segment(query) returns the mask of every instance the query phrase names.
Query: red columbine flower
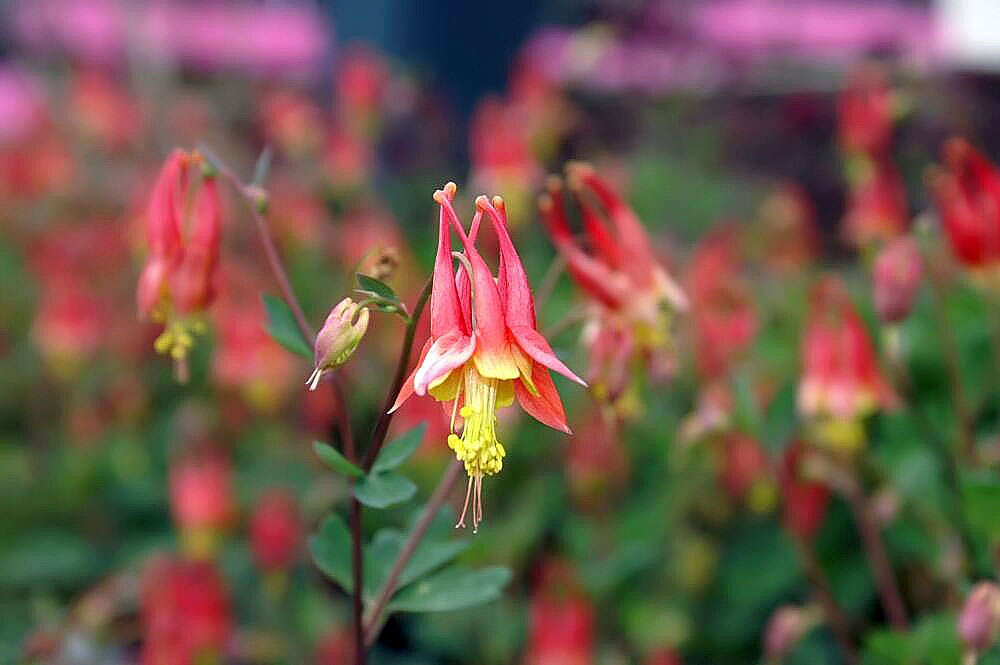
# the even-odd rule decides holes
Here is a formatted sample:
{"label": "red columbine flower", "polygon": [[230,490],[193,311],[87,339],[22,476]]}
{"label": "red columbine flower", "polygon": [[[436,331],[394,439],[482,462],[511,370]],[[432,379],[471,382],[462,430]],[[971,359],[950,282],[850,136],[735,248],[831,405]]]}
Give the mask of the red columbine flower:
{"label": "red columbine flower", "polygon": [[204,662],[220,662],[232,629],[231,608],[225,584],[215,565],[209,562],[191,562],[161,559],[149,565],[142,577],[141,603],[144,632],[141,661],[143,665],[193,665]]}
{"label": "red columbine flower", "polygon": [[198,155],[176,150],[167,159],[155,184],[147,214],[146,229],[150,255],[139,281],[137,296],[140,315],[165,324],[165,329],[155,342],[156,351],[170,354],[178,362],[183,361],[193,344],[192,334],[202,331],[204,324],[198,315],[214,301],[221,226],[221,204],[216,180],[213,175],[203,175],[200,181],[192,177],[191,169],[202,162]]}
{"label": "red columbine flower", "polygon": [[[463,525],[470,498],[475,490],[474,527],[482,520],[482,477],[500,472],[505,451],[496,434],[496,409],[511,405],[516,396],[523,409],[547,426],[569,433],[562,404],[548,370],[554,370],[585,386],[584,382],[557,358],[547,342],[536,329],[534,304],[526,274],[507,231],[503,202],[497,196],[492,203],[482,196],[477,201],[477,212],[468,236],[451,205],[457,188],[452,182],[433,194],[440,207],[438,248],[435,263],[430,308],[431,335],[423,349],[417,367],[405,383],[392,410],[396,409],[414,393],[421,396],[429,393],[438,401],[451,403],[452,424],[448,442],[469,475],[466,505],[458,524]],[[496,281],[474,245],[483,213],[490,217],[500,242],[500,266]],[[464,270],[453,274],[449,222],[455,227],[465,250],[462,260]],[[458,415],[463,421],[461,436],[454,432]]]}
{"label": "red columbine flower", "polygon": [[786,449],[779,470],[779,477],[783,499],[783,512],[782,521],[786,529],[802,540],[809,541],[824,521],[831,491],[823,484],[803,476],[803,462],[808,450],[803,444],[795,442]]}
{"label": "red columbine flower", "polygon": [[968,268],[981,273],[986,271],[995,272],[1000,263],[1000,171],[964,139],[953,138],[944,145],[945,169],[933,171],[929,178],[931,190],[942,222],[953,252],[959,261]]}
{"label": "red columbine flower", "polygon": [[234,516],[233,494],[230,462],[220,454],[211,452],[181,460],[171,466],[169,480],[171,513],[181,535],[187,553],[195,558],[204,558],[214,553],[220,533],[229,526]]}
{"label": "red columbine flower", "polygon": [[673,312],[687,310],[687,297],[654,257],[647,235],[635,214],[607,184],[587,164],[572,164],[568,167],[569,183],[576,194],[590,251],[586,251],[570,232],[561,185],[557,178],[550,181],[549,192],[539,200],[542,215],[554,244],[566,260],[569,273],[591,300],[591,314],[584,335],[592,357],[591,376],[596,394],[616,407],[620,414],[631,410],[631,399],[627,391],[628,373],[621,370],[639,361],[653,369],[671,365],[671,325]]}
{"label": "red columbine flower", "polygon": [[529,637],[525,655],[525,665],[584,665],[593,661],[595,637],[595,612],[593,603],[581,589],[574,570],[568,562],[556,559],[545,562],[531,600]]}
{"label": "red columbine flower", "polygon": [[302,538],[302,531],[298,507],[295,498],[286,491],[272,490],[262,496],[258,502],[252,516],[250,526],[250,538],[253,552],[259,567],[269,571],[285,569],[294,559]]}
{"label": "red columbine flower", "polygon": [[862,248],[886,241],[900,234],[906,228],[908,217],[905,190],[901,176],[892,164],[887,162],[879,162],[873,164],[870,170],[861,176],[861,181],[853,185],[850,192],[843,227],[844,237],[852,246]]}
{"label": "red columbine flower", "polygon": [[846,152],[874,156],[881,155],[888,147],[892,134],[894,107],[894,99],[884,70],[877,66],[869,64],[859,68],[850,75],[846,86],[839,96],[838,105],[839,136],[841,145]]}
{"label": "red columbine flower", "polygon": [[835,448],[851,452],[863,443],[860,420],[878,408],[892,406],[895,398],[879,367],[875,351],[867,330],[855,308],[843,283],[837,277],[829,276],[822,279],[813,289],[810,317],[802,347],[802,371],[798,391],[798,409],[824,431],[819,438]]}
{"label": "red columbine flower", "polygon": [[693,318],[699,370],[706,378],[717,378],[724,375],[732,360],[748,347],[757,331],[757,317],[748,287],[740,273],[737,237],[733,228],[726,228],[708,235],[699,245],[691,264],[687,284],[693,303]]}

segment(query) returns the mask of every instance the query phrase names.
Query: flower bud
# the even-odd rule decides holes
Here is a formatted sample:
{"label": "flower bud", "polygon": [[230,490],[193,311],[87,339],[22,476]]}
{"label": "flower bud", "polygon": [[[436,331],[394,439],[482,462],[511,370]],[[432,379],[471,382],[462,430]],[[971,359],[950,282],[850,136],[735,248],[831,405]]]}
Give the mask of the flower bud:
{"label": "flower bud", "polygon": [[315,389],[323,373],[335,369],[346,362],[354,352],[366,332],[369,320],[369,311],[349,298],[345,298],[333,308],[317,337],[315,345],[315,368],[307,381],[310,391]]}
{"label": "flower bud", "polygon": [[981,582],[974,587],[968,596],[957,620],[957,630],[960,638],[968,648],[978,652],[989,648],[997,637],[997,633],[1000,628],[1000,588],[994,582]]}

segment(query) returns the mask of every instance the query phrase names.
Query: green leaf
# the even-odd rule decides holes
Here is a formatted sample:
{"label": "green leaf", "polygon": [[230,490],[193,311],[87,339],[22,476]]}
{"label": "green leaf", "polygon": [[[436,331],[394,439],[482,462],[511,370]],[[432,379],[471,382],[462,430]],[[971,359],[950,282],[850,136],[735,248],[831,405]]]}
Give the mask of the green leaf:
{"label": "green leaf", "polygon": [[345,522],[336,514],[331,514],[322,523],[319,531],[309,538],[309,548],[314,561],[319,569],[348,592],[353,592],[353,583],[351,555],[351,537]]}
{"label": "green leaf", "polygon": [[457,610],[489,602],[499,597],[502,590],[511,579],[511,572],[506,567],[491,567],[475,571],[455,566],[419,581],[402,590],[389,605],[390,611],[420,612],[433,612]]}
{"label": "green leaf", "polygon": [[407,478],[392,472],[373,472],[355,484],[354,489],[354,496],[363,504],[370,507],[382,509],[410,499],[416,492],[416,485]]}
{"label": "green leaf", "polygon": [[424,438],[428,426],[423,422],[409,430],[401,436],[383,448],[376,459],[372,468],[374,472],[387,471],[398,467],[418,449]]}
{"label": "green leaf", "polygon": [[467,539],[460,539],[444,541],[432,541],[424,539],[400,576],[399,587],[403,587],[445,564],[467,549],[470,543]]}
{"label": "green leaf", "polygon": [[383,298],[387,300],[399,302],[398,298],[392,289],[382,281],[361,273],[357,273],[356,277],[361,288],[359,290],[365,292],[373,296]]}
{"label": "green leaf", "polygon": [[318,441],[314,441],[313,446],[314,452],[321,460],[325,464],[333,470],[350,477],[359,478],[364,476],[364,472],[358,467],[347,459],[338,451],[328,444]]}
{"label": "green leaf", "polygon": [[291,310],[285,302],[267,293],[262,293],[262,298],[267,314],[267,320],[266,329],[273,339],[288,350],[309,359],[313,358],[313,353],[308,342],[303,337],[298,328]]}

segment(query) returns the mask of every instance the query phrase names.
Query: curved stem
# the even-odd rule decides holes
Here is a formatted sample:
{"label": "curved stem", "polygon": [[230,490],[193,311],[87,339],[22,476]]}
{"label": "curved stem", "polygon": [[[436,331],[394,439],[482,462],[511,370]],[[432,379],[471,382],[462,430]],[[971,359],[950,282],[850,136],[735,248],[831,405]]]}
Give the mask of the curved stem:
{"label": "curved stem", "polygon": [[366,472],[370,470],[385,440],[393,415],[389,411],[393,405],[399,393],[406,378],[416,330],[418,324],[430,294],[432,281],[428,280],[420,294],[410,317],[397,365],[396,373],[383,405],[382,409],[372,434],[371,440],[366,453],[362,467]]}
{"label": "curved stem", "polygon": [[456,460],[450,463],[410,534],[404,544],[388,575],[385,583],[365,617],[365,631],[364,638],[366,646],[373,644],[377,637],[382,625],[382,614],[395,591],[403,571],[415,552],[431,523],[448,496],[464,466]]}
{"label": "curved stem", "polygon": [[857,652],[851,637],[850,624],[845,613],[837,601],[828,578],[817,558],[812,542],[804,539],[795,538],[795,542],[808,579],[815,589],[818,600],[826,619],[843,654],[845,662],[852,665],[858,661]]}

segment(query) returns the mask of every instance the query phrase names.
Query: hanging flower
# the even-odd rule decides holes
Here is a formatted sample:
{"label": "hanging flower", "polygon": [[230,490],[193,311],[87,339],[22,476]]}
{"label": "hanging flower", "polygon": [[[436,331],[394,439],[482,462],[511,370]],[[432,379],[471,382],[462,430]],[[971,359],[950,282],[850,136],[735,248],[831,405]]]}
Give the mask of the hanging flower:
{"label": "hanging flower", "polygon": [[[557,358],[546,340],[537,332],[533,299],[527,277],[507,230],[505,209],[501,198],[477,198],[477,210],[468,236],[451,203],[457,190],[453,182],[433,194],[440,207],[439,236],[430,305],[431,333],[415,370],[405,383],[392,410],[399,408],[414,392],[420,396],[427,394],[450,405],[452,434],[448,437],[449,446],[464,465],[469,478],[465,506],[459,522],[462,526],[471,501],[473,527],[482,520],[482,477],[500,472],[506,452],[496,433],[496,410],[511,405],[516,396],[523,409],[539,421],[561,431],[570,433],[561,401],[548,371],[552,369],[579,383],[586,384]],[[500,243],[500,267],[496,281],[474,245],[484,213],[491,219]],[[453,273],[449,224],[455,227],[465,250],[461,257],[462,266],[457,275]]]}
{"label": "hanging flower", "polygon": [[140,316],[164,324],[165,328],[154,344],[157,352],[170,354],[179,364],[179,370],[193,344],[193,334],[204,331],[204,322],[200,315],[214,300],[218,266],[221,222],[221,205],[216,179],[213,174],[203,174],[200,180],[191,176],[192,167],[202,164],[199,155],[176,150],[168,157],[157,179],[147,212],[146,229],[149,257],[140,277],[137,295]]}
{"label": "hanging flower", "polygon": [[590,377],[595,395],[610,406],[622,417],[634,415],[637,410],[634,388],[636,369],[644,368],[654,374],[673,366],[672,323],[674,313],[688,310],[687,297],[656,259],[647,236],[634,212],[588,165],[576,163],[568,167],[569,185],[576,195],[590,251],[586,251],[570,231],[561,181],[550,178],[549,191],[539,200],[542,218],[557,249],[566,261],[568,271],[589,300],[587,321],[582,334],[591,357]]}

